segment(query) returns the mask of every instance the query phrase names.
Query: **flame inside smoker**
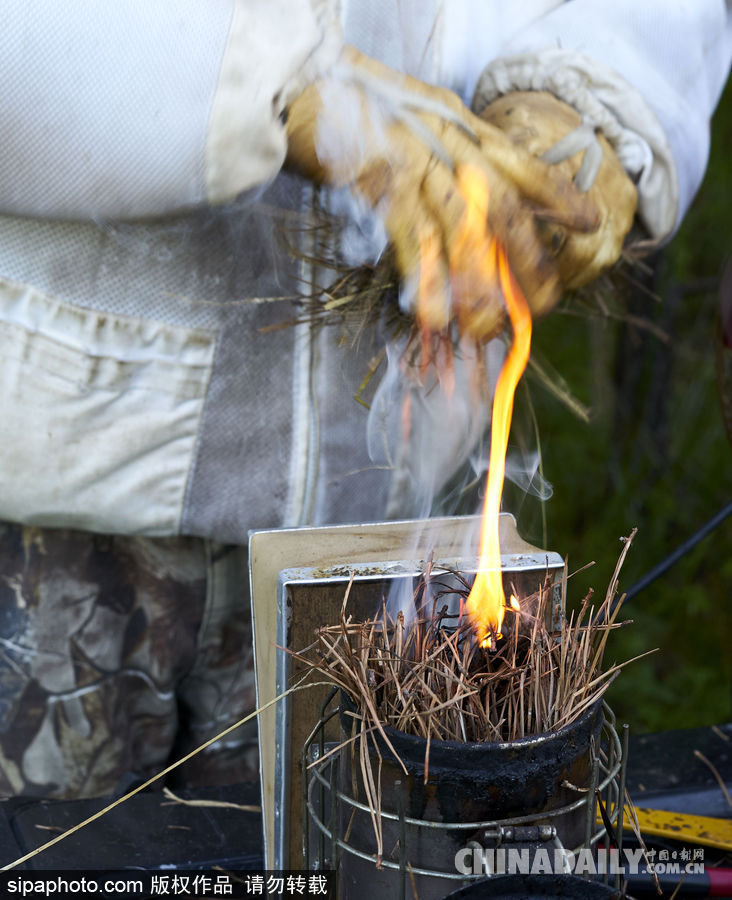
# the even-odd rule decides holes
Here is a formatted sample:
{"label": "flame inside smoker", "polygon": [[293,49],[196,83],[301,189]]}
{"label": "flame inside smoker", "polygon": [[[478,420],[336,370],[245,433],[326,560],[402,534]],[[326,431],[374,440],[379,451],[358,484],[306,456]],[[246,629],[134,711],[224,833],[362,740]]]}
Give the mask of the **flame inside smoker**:
{"label": "flame inside smoker", "polygon": [[[511,423],[515,390],[526,366],[530,350],[532,324],[528,305],[510,270],[505,252],[501,246],[497,245],[499,281],[503,292],[514,334],[513,343],[498,378],[493,404],[489,466],[483,512],[478,572],[467,602],[467,607],[482,646],[490,648],[494,638],[500,638],[506,603],[502,580],[499,538],[499,517],[505,470],[505,459]],[[510,605],[516,610],[519,602],[512,596]]]}
{"label": "flame inside smoker", "polygon": [[[490,455],[482,524],[478,571],[467,602],[467,609],[481,647],[490,648],[501,636],[501,629],[507,604],[503,588],[499,540],[499,517],[505,470],[505,459],[511,423],[515,390],[527,364],[530,351],[532,324],[528,304],[510,269],[504,248],[486,226],[489,200],[488,184],[481,172],[471,167],[464,167],[457,174],[461,192],[467,206],[460,231],[450,253],[450,274],[469,272],[472,277],[461,285],[463,291],[478,291],[477,298],[500,294],[505,302],[513,332],[513,342],[498,378],[493,404]],[[426,275],[427,284],[421,284],[420,298],[433,295],[434,247],[429,243],[423,246],[422,270]],[[457,305],[456,316],[460,330],[464,330],[469,316],[480,316],[480,308],[475,306],[475,297],[468,297],[465,306]],[[519,601],[513,595],[510,599],[511,609],[518,611]]]}

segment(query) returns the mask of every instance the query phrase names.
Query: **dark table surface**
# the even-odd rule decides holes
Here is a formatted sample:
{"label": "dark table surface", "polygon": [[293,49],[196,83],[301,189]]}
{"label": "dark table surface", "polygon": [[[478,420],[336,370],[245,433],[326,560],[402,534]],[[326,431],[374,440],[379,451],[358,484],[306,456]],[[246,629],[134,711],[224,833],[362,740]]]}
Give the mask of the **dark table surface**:
{"label": "dark table surface", "polygon": [[[210,869],[221,866],[239,870],[262,868],[262,838],[259,812],[218,805],[183,805],[170,800],[158,791],[147,791],[134,796],[98,820],[24,864],[23,869],[115,869],[133,867],[152,869]],[[711,816],[732,817],[732,811],[710,768],[693,753],[696,749],[710,761],[732,793],[732,723],[725,725],[631,737],[627,783],[636,805]],[[0,862],[5,866],[102,809],[110,798],[58,802],[33,798],[16,798],[0,801]],[[241,784],[177,792],[183,799],[259,806],[259,785]]]}

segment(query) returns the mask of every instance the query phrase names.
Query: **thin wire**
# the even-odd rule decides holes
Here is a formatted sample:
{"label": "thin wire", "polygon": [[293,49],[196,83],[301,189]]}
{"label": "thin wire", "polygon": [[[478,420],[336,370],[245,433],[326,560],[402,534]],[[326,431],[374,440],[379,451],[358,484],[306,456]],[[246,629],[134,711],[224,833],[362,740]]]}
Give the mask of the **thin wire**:
{"label": "thin wire", "polygon": [[732,501],[730,501],[675,550],[630,587],[623,597],[616,599],[609,611],[610,616],[621,600],[625,603],[649,586],[655,580],[665,573],[677,562],[720,525],[724,520],[732,514]]}
{"label": "thin wire", "polygon": [[18,866],[46,850],[100,818],[110,811],[145,789],[202,751],[278,702],[290,693],[312,687],[318,684],[322,685],[326,682],[315,682],[303,684],[301,682],[282,693],[254,711],[219,733],[123,796],[117,799],[96,813],[35,849],[7,864],[0,867],[0,871],[7,871]]}

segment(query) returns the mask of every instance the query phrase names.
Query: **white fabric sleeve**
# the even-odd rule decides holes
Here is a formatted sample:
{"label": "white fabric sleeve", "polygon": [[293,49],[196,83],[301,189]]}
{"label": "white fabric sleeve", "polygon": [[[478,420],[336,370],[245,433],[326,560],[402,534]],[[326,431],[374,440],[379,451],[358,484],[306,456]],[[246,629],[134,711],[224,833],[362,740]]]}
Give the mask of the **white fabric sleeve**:
{"label": "white fabric sleeve", "polygon": [[163,215],[204,202],[223,202],[275,175],[283,163],[287,144],[280,115],[290,99],[334,61],[341,47],[340,30],[329,0],[114,0],[76,0],[68,4],[34,0],[4,0],[0,46],[0,213],[49,218],[131,218]]}
{"label": "white fabric sleeve", "polygon": [[576,107],[589,123],[603,130],[639,189],[639,215],[654,239],[666,240],[678,226],[703,178],[709,151],[709,121],[727,77],[732,53],[732,13],[727,0],[568,0],[512,37],[480,76],[473,103],[478,112],[495,97],[513,90],[548,90]]}

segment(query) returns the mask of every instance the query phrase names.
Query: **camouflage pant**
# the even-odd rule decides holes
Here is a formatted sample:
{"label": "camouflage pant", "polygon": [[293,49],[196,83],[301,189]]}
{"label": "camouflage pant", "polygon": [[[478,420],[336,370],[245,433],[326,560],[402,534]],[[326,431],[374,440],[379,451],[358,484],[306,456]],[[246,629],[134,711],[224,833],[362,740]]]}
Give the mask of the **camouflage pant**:
{"label": "camouflage pant", "polygon": [[[255,708],[251,626],[245,550],[190,538],[156,539],[102,536],[64,530],[45,530],[0,523],[0,795],[31,794],[61,798],[98,796],[114,792],[134,780],[153,774]],[[222,783],[257,778],[256,722],[248,723],[176,771],[168,783],[183,784]]]}

